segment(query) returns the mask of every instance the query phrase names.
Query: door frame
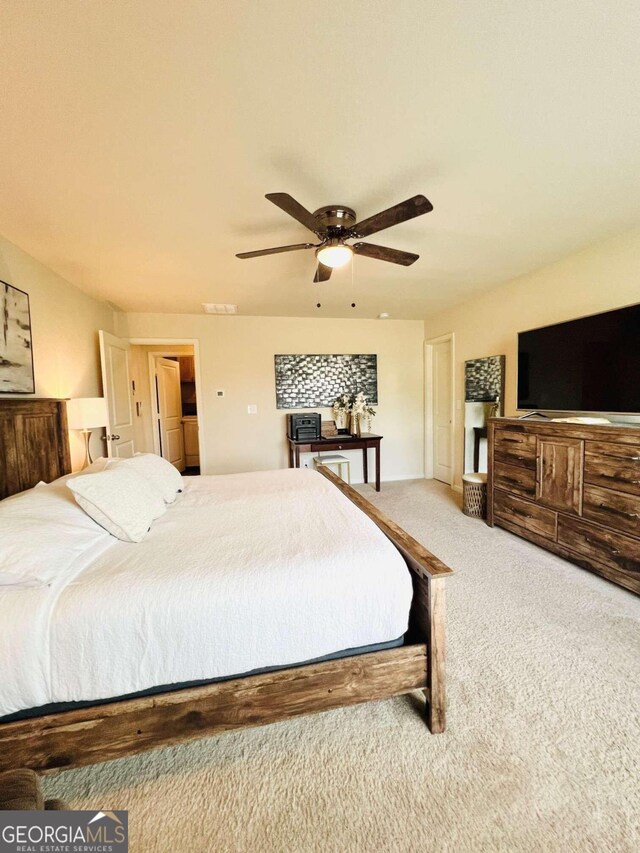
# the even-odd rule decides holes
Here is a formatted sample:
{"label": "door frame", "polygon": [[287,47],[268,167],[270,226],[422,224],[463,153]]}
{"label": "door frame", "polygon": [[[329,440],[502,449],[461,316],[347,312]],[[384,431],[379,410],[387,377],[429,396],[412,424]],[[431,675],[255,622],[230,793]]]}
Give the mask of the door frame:
{"label": "door frame", "polygon": [[425,341],[424,358],[424,389],[425,411],[425,433],[424,437],[425,447],[425,479],[433,479],[434,464],[433,460],[434,414],[433,387],[432,377],[433,369],[433,347],[437,344],[450,342],[451,346],[451,415],[450,436],[452,475],[452,481],[451,488],[454,488],[457,455],[455,442],[456,414],[456,386],[455,333],[451,332]]}
{"label": "door frame", "polygon": [[[200,465],[201,473],[205,473],[207,463],[203,424],[204,418],[204,409],[200,363],[199,340],[190,338],[154,338],[128,337],[130,345],[157,346],[167,346],[167,351],[160,351],[147,354],[151,356],[159,356],[163,357],[180,355],[174,351],[171,351],[171,347],[188,345],[193,347],[195,382],[199,429],[198,434]],[[151,400],[155,400],[155,389],[152,377],[152,362],[149,361],[149,379],[151,386]],[[153,437],[155,452],[159,454],[159,446],[155,428]]]}

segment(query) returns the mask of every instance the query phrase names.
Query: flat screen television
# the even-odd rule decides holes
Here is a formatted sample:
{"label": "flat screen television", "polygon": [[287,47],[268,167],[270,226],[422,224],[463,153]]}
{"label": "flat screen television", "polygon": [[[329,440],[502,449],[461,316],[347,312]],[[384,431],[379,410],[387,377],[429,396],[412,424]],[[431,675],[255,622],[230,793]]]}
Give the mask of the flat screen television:
{"label": "flat screen television", "polygon": [[640,414],[640,304],[554,325],[518,333],[518,409],[528,410],[628,414]]}

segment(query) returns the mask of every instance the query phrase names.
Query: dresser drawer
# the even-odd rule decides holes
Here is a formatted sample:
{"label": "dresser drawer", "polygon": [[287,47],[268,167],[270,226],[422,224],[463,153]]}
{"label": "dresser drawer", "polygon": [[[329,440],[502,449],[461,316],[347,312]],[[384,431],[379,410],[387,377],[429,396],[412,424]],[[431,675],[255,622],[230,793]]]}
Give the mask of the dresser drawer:
{"label": "dresser drawer", "polygon": [[583,517],[587,518],[609,527],[640,537],[640,497],[600,487],[587,484],[584,489],[583,504]]}
{"label": "dresser drawer", "polygon": [[534,469],[526,468],[515,465],[499,462],[495,462],[493,469],[493,483],[495,488],[502,489],[509,492],[526,497],[534,498],[536,489],[536,474]]}
{"label": "dresser drawer", "polygon": [[606,566],[640,577],[640,541],[622,534],[616,531],[606,530],[588,522],[567,517],[559,516],[558,523],[558,542],[575,552]]}
{"label": "dresser drawer", "polygon": [[550,510],[546,509],[497,489],[494,492],[494,500],[493,507],[494,517],[519,526],[539,535],[554,540],[556,536],[557,514]]}
{"label": "dresser drawer", "polygon": [[586,453],[600,456],[607,456],[620,459],[634,461],[640,461],[640,444],[620,444],[608,442],[600,442],[588,440],[585,443],[585,449]]}
{"label": "dresser drawer", "polygon": [[640,445],[629,445],[587,441],[585,445],[585,482],[634,494],[640,496]]}
{"label": "dresser drawer", "polygon": [[494,460],[506,463],[534,469],[536,464],[536,435],[521,433],[514,430],[496,429],[494,436]]}

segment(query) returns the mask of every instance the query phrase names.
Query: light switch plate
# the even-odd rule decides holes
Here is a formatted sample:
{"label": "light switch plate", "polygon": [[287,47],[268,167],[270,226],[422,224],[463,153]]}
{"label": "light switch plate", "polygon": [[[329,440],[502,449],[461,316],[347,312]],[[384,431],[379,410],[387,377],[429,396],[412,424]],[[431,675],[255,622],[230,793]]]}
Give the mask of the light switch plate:
{"label": "light switch plate", "polygon": [[248,414],[257,414],[257,405],[253,404],[249,404],[247,408]]}

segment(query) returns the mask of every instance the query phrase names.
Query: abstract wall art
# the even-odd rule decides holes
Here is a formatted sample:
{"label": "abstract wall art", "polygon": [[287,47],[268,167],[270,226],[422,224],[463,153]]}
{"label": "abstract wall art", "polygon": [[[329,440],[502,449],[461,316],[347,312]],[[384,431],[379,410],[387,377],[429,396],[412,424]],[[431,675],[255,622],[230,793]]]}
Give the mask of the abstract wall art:
{"label": "abstract wall art", "polygon": [[278,409],[329,407],[340,394],[354,394],[363,390],[370,404],[377,405],[377,356],[373,354],[354,354],[332,355],[314,354],[310,355],[275,355],[276,404]]}
{"label": "abstract wall art", "polygon": [[0,393],[22,393],[29,394],[35,392],[29,299],[28,294],[0,280]]}

